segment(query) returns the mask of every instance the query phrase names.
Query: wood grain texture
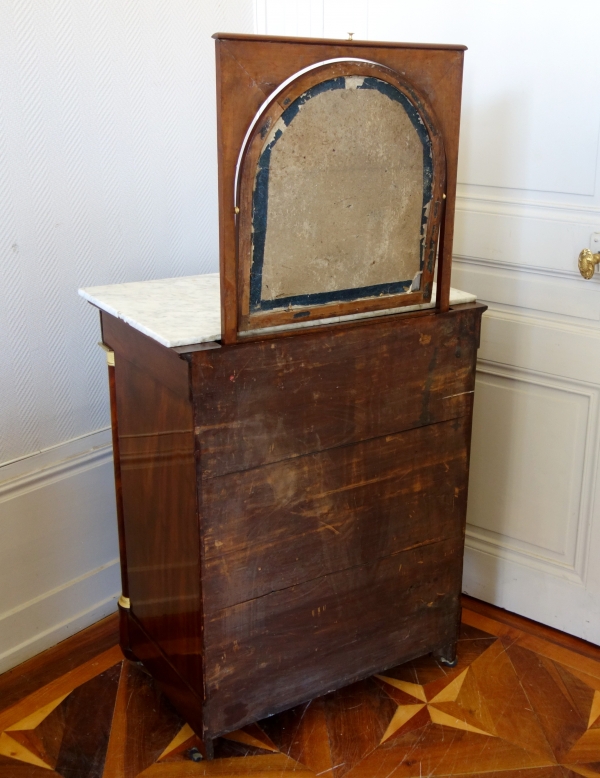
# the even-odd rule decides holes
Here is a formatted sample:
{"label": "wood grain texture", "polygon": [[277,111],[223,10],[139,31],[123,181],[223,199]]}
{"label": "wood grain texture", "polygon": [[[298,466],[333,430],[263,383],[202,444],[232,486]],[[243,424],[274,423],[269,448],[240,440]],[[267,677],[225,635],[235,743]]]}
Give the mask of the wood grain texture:
{"label": "wood grain texture", "polygon": [[[202,688],[200,631],[201,627],[201,581],[199,563],[199,536],[193,425],[193,413],[187,390],[176,394],[172,389],[174,382],[172,370],[170,386],[154,377],[160,373],[161,365],[157,364],[154,372],[140,369],[134,362],[136,351],[118,347],[115,351],[116,391],[125,536],[127,551],[129,592],[132,610],[143,627],[160,645],[172,664],[193,687]],[[187,374],[187,363],[175,356],[177,366]]]}
{"label": "wood grain texture", "polygon": [[448,185],[446,202],[452,201],[445,214],[444,262],[440,267],[439,305],[442,311],[447,309],[449,284],[451,270],[453,206],[457,163],[463,52],[462,48],[438,48],[424,47],[356,44],[352,42],[316,40],[308,41],[259,37],[221,37],[216,41],[218,93],[217,107],[219,135],[220,261],[223,308],[224,342],[233,343],[237,339],[238,323],[238,299],[236,251],[237,247],[235,214],[233,210],[235,170],[245,133],[259,107],[273,90],[296,72],[317,62],[340,57],[354,57],[374,61],[400,74],[429,101],[441,132],[446,150]]}
{"label": "wood grain texture", "polygon": [[[319,38],[318,42],[338,46],[363,47],[381,47],[415,49],[437,49],[453,51],[467,51],[467,46],[459,44],[423,43],[387,41],[376,41],[352,39],[352,41],[345,41],[335,38]],[[255,40],[276,42],[303,43],[313,45],[318,39],[309,37],[295,36],[283,36],[217,32],[212,37],[217,40]]]}
{"label": "wood grain texture", "polygon": [[388,725],[396,710],[396,703],[371,679],[367,679],[346,687],[323,698],[330,743],[333,775],[337,778],[341,778],[379,745]]}
{"label": "wood grain texture", "polygon": [[301,337],[241,344],[231,348],[192,354],[192,382],[197,416],[196,429],[203,477],[212,477],[342,445],[471,414],[480,317],[485,307],[477,306],[463,310],[454,310],[442,317],[432,315],[408,321],[399,316],[364,325],[306,333]]}
{"label": "wood grain texture", "polygon": [[436,543],[338,572],[257,598],[206,616],[205,631],[208,735],[214,736],[238,727],[279,707],[275,700],[287,701],[280,709],[369,675],[375,671],[426,652],[457,638],[461,565],[456,564],[456,551],[461,548],[462,537]]}
{"label": "wood grain texture", "polygon": [[[421,654],[443,649],[451,653],[457,636],[474,374],[482,305],[470,305],[408,321],[398,316],[290,337],[177,355],[109,316],[104,318],[105,340],[115,351],[115,397],[131,611],[125,616],[131,654],[141,660],[199,737],[200,750],[210,758],[216,737]],[[221,756],[256,746],[248,733],[219,752]]]}
{"label": "wood grain texture", "polygon": [[33,711],[37,710],[52,703],[58,698],[70,692],[75,688],[111,667],[116,663],[122,660],[123,656],[118,644],[91,658],[85,662],[60,675],[24,697],[15,702],[0,713],[0,731],[5,730],[19,722]]}
{"label": "wood grain texture", "polygon": [[[387,669],[385,677],[365,680],[269,717],[214,741],[215,761],[192,761],[200,742],[160,692],[155,681],[137,665],[121,660],[117,648],[53,680],[61,696],[48,705],[35,693],[16,701],[22,719],[0,730],[0,778],[37,778],[41,776],[95,776],[105,778],[137,778],[141,776],[269,776],[287,775],[386,778],[399,775],[414,778],[425,775],[482,778],[596,778],[600,773],[600,662],[586,657],[587,644],[574,638],[570,650],[558,647],[562,635],[527,621],[528,633],[512,627],[510,636],[497,636],[515,616],[486,605],[488,632],[464,622],[458,642],[458,667],[444,669],[430,655]],[[539,641],[542,654],[520,646],[519,635]],[[560,648],[574,665],[568,667],[546,655]],[[75,656],[79,646],[76,637],[64,642],[63,651],[73,644]],[[465,599],[471,606],[484,609],[484,605]]]}
{"label": "wood grain texture", "polygon": [[118,616],[114,614],[81,631],[64,641],[10,670],[0,676],[0,712],[15,705],[24,698],[60,678],[65,674],[84,664],[105,651],[115,647],[118,639]]}
{"label": "wood grain texture", "polygon": [[118,665],[95,677],[72,692],[52,715],[63,717],[64,724],[55,768],[58,773],[66,778],[102,778],[105,758],[111,726],[120,671],[120,666]]}
{"label": "wood grain texture", "polygon": [[204,582],[205,611],[209,613],[321,576],[452,537],[462,538],[466,505],[470,424],[468,417],[461,418],[347,446],[336,448],[206,480],[203,492],[204,526]]}
{"label": "wood grain texture", "polygon": [[189,398],[188,367],[186,360],[173,349],[169,349],[108,313],[100,311],[103,341],[108,346],[115,352],[115,376],[118,376],[118,368],[119,354],[140,369],[146,372],[156,381],[163,385],[177,396],[184,400]]}
{"label": "wood grain texture", "polygon": [[105,773],[116,778],[133,778],[156,761],[169,743],[184,724],[183,720],[164,695],[160,694],[150,676],[136,665],[128,662],[123,667],[120,677],[106,759]]}
{"label": "wood grain texture", "polygon": [[[149,636],[144,630],[133,614],[129,610],[129,631],[132,647],[143,666],[155,679],[158,687],[166,696],[175,708],[185,719],[195,733],[204,738],[205,731],[203,686],[193,687],[184,679],[165,654]],[[202,743],[204,757],[208,754],[212,759],[212,744],[209,738]]]}
{"label": "wood grain texture", "polygon": [[[115,370],[114,365],[109,365],[108,368],[112,439],[117,523],[121,581],[121,590],[123,597],[129,598],[128,569],[126,548],[121,471],[121,464],[118,425]],[[119,601],[119,620],[120,646],[125,656],[133,661],[137,658],[131,652],[127,618]]]}

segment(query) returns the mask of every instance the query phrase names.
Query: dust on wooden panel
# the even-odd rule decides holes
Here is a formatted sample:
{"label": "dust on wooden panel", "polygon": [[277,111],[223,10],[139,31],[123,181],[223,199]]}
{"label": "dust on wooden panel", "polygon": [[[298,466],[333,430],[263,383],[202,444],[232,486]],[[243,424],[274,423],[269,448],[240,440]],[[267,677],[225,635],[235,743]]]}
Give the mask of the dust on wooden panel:
{"label": "dust on wooden panel", "polygon": [[463,533],[468,473],[467,460],[470,419],[466,417],[363,442],[206,480],[203,498],[204,518],[204,593],[207,613],[342,569],[360,564],[364,559],[376,559]]}
{"label": "dust on wooden panel", "polygon": [[252,307],[268,308],[285,303],[319,302],[384,293],[408,291],[421,268],[423,228],[431,196],[432,161],[429,137],[413,106],[399,90],[378,78],[348,75],[319,83],[288,106],[267,137],[259,162],[254,193],[254,235]]}
{"label": "dust on wooden panel", "polygon": [[[206,676],[211,737],[277,710],[275,700],[287,699],[287,706],[370,675],[377,668],[388,667],[456,639],[459,611],[458,595],[462,568],[461,556],[462,538],[457,537],[343,570],[224,609],[205,619]],[[340,659],[343,655],[343,669],[340,673]],[[313,651],[305,650],[309,641]]]}
{"label": "dust on wooden panel", "polygon": [[202,451],[200,465],[205,478],[282,459],[470,414],[474,381],[477,334],[483,305],[440,318],[432,315],[410,322],[392,318],[344,330],[325,330],[276,341],[249,342],[234,348],[192,354],[192,376],[197,414],[196,431]]}

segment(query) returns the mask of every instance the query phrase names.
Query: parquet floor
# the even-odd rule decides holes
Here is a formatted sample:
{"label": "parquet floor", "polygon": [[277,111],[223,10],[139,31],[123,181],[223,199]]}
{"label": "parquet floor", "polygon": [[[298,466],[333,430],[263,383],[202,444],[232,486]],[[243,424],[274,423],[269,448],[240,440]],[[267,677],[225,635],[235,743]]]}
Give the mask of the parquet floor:
{"label": "parquet floor", "polygon": [[298,778],[418,778],[425,776],[479,776],[485,773],[490,778],[600,778],[600,649],[544,628],[530,629],[531,623],[516,617],[494,619],[490,606],[464,610],[458,665],[453,670],[439,666],[430,656],[411,662],[247,727],[218,740],[214,762],[199,761],[194,734],[139,666],[122,659],[119,649],[98,642],[97,656],[89,639],[84,649],[53,663],[54,670],[36,668],[0,677],[0,778],[40,778],[59,775],[65,778],[183,778],[201,776],[271,778],[292,772]]}

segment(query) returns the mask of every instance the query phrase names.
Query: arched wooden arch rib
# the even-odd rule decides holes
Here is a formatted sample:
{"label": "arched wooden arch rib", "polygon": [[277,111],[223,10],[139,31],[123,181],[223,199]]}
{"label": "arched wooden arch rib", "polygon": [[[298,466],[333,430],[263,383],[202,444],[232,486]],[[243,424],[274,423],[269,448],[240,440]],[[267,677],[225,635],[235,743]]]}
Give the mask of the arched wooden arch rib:
{"label": "arched wooden arch rib", "polygon": [[[398,73],[383,65],[364,61],[346,60],[324,64],[289,80],[288,85],[258,113],[252,130],[245,143],[239,164],[238,190],[235,197],[240,207],[237,222],[237,235],[238,331],[256,330],[268,327],[298,323],[298,313],[302,315],[302,322],[430,302],[438,240],[442,221],[446,166],[443,138],[433,111],[427,100]],[[358,76],[374,78],[389,84],[401,93],[416,111],[429,137],[432,156],[431,204],[426,221],[425,238],[422,251],[422,279],[419,291],[360,298],[348,301],[338,301],[321,304],[308,304],[266,311],[252,311],[250,305],[252,246],[253,196],[258,162],[272,129],[287,108],[310,89],[321,83],[345,76]]]}

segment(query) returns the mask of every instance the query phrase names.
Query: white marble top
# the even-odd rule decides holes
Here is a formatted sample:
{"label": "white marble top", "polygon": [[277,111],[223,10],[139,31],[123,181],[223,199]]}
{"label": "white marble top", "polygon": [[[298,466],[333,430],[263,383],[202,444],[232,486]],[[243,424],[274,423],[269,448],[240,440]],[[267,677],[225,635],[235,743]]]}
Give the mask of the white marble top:
{"label": "white marble top", "polygon": [[138,330],[168,347],[182,346],[221,340],[221,315],[219,273],[200,275],[84,288],[79,290],[80,295],[99,308],[121,319]]}
{"label": "white marble top", "polygon": [[[200,275],[84,288],[79,290],[80,295],[99,308],[121,319],[138,330],[168,347],[186,346],[221,340],[221,315],[219,273]],[[385,315],[394,312],[407,312],[430,308],[435,305],[436,291],[434,284],[432,302],[425,304],[329,318],[325,320],[308,321],[262,329],[249,334],[310,327],[324,322],[331,323],[369,317]],[[451,288],[450,293],[450,305],[457,305],[475,301],[477,296]]]}

